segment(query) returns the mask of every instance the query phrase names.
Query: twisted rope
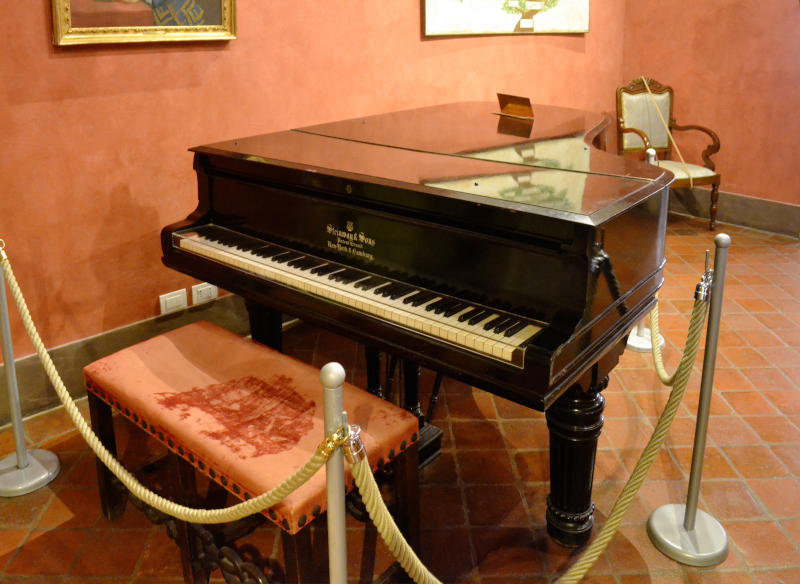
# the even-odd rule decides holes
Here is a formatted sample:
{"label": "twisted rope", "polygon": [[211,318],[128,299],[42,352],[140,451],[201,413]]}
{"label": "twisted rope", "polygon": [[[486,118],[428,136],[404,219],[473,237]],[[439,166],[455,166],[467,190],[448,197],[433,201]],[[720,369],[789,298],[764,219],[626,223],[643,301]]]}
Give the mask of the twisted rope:
{"label": "twisted rope", "polygon": [[[662,445],[680,404],[694,363],[702,334],[702,330],[708,307],[707,303],[696,299],[683,356],[672,380],[674,384],[668,400],[649,441],[638,460],[629,480],[623,488],[607,520],[596,539],[592,542],[579,559],[556,583],[560,584],[574,584],[580,581],[611,541],[646,477]],[[658,316],[655,308],[651,313],[651,331]],[[654,354],[658,343],[653,342]]]}
{"label": "twisted rope", "polygon": [[383,540],[400,565],[417,584],[442,584],[439,580],[427,569],[405,539],[385,505],[366,458],[365,458],[350,467],[357,487],[370,517]]}
{"label": "twisted rope", "polygon": [[[663,362],[661,346],[659,339],[659,318],[658,305],[656,304],[651,311],[650,320],[650,329],[652,350],[652,354],[656,371],[663,385],[672,386],[675,382],[677,374],[681,364],[671,376],[666,370]],[[690,319],[690,327],[687,339],[687,347],[692,334],[702,335],[702,327],[708,308],[707,302],[699,301],[695,301]],[[695,325],[701,329],[693,333],[692,325]],[[682,358],[686,358],[686,348],[684,348],[684,353]],[[703,312],[702,318],[696,312]]]}

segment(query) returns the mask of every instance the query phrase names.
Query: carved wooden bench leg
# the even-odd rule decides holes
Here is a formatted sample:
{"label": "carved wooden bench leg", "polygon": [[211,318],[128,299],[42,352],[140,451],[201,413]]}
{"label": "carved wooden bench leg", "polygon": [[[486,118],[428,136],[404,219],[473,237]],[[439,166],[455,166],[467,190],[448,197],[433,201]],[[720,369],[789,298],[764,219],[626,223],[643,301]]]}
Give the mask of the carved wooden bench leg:
{"label": "carved wooden bench leg", "polygon": [[306,584],[327,581],[327,576],[323,579],[314,562],[311,528],[306,528],[293,535],[281,530],[281,536],[283,549],[285,577],[287,584]]}
{"label": "carved wooden bench leg", "polygon": [[[184,582],[188,584],[208,584],[211,570],[203,564],[200,545],[191,525],[187,522],[175,519],[176,531],[175,541],[179,548]],[[169,486],[171,498],[175,501],[188,506],[202,506],[197,493],[195,470],[193,466],[171,451],[168,455],[172,481]]]}
{"label": "carved wooden bench leg", "polygon": [[[103,515],[110,520],[114,520],[124,512],[127,500],[127,493],[103,462],[98,458],[96,462],[98,481],[98,487]],[[116,458],[117,452],[114,425],[111,407],[89,391],[88,396],[91,424],[93,430],[107,450]]]}

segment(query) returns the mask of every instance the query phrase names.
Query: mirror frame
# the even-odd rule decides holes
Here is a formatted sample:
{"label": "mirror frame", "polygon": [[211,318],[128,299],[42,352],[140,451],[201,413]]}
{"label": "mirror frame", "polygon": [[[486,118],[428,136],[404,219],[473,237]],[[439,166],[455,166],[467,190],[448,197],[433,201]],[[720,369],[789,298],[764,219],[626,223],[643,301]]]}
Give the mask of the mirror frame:
{"label": "mirror frame", "polygon": [[71,19],[71,0],[52,0],[53,26],[53,43],[58,46],[96,44],[161,42],[178,41],[220,41],[236,39],[236,0],[221,0],[221,23],[217,25],[185,26],[154,26],[116,27],[73,27]]}

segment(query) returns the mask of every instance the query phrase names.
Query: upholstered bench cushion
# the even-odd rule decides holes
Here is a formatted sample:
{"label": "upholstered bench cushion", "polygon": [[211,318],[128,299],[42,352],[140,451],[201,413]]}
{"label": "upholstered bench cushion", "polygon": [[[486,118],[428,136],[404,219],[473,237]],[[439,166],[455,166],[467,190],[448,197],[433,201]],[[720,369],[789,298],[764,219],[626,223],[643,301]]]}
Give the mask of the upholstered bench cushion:
{"label": "upholstered bench cushion", "polygon": [[[240,498],[250,498],[269,491],[302,466],[311,457],[324,437],[323,394],[318,369],[209,323],[199,322],[157,336],[92,363],[83,369],[87,388]],[[413,415],[346,382],[343,388],[343,401],[350,423],[358,424],[372,467],[395,456],[417,439],[417,420]],[[325,474],[323,470],[266,514],[290,534],[297,531],[325,508]],[[348,470],[348,484],[353,483]]]}

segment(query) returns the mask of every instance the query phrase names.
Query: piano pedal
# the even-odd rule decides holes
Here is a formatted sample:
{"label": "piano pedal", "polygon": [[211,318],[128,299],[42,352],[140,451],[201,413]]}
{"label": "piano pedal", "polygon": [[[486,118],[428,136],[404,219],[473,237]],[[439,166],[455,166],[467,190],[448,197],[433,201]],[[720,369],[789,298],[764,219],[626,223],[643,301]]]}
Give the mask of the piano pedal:
{"label": "piano pedal", "polygon": [[424,422],[423,426],[420,431],[420,438],[418,443],[419,463],[419,469],[423,468],[435,460],[441,452],[443,431],[439,428],[433,425],[428,422]]}

